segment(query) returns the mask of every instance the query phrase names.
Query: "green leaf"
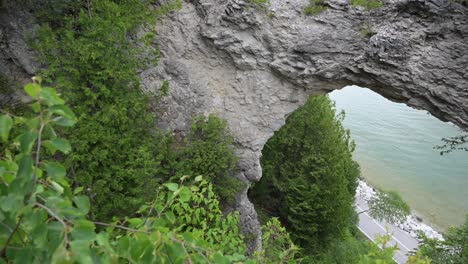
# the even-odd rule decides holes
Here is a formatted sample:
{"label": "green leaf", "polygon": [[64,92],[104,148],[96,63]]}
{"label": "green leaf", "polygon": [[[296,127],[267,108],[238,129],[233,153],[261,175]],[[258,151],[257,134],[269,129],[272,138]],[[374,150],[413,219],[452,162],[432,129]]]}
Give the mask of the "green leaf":
{"label": "green leaf", "polygon": [[65,264],[72,263],[71,254],[64,246],[64,243],[61,243],[60,245],[55,251],[52,256],[51,263],[60,264]]}
{"label": "green leaf", "polygon": [[217,252],[214,256],[213,261],[215,262],[213,263],[222,264],[230,264],[229,258],[226,257],[221,254],[222,253]]}
{"label": "green leaf", "polygon": [[172,211],[168,211],[165,215],[166,215],[167,221],[168,219],[170,223],[173,224],[175,223],[176,218],[173,212]]}
{"label": "green leaf", "polygon": [[33,173],[34,172],[33,165],[33,161],[31,156],[29,155],[28,155],[21,157],[21,159],[19,161],[19,167],[17,175],[17,178],[29,180],[30,179],[32,179]]}
{"label": "green leaf", "polygon": [[202,180],[203,178],[203,176],[201,175],[195,177],[195,182],[198,182]]}
{"label": "green leaf", "polygon": [[184,187],[179,194],[179,198],[181,202],[188,202],[190,199],[191,195],[191,191],[186,187]]}
{"label": "green leaf", "polygon": [[174,183],[164,183],[163,185],[167,187],[170,191],[175,192],[178,188],[178,184]]}
{"label": "green leaf", "polygon": [[13,122],[11,117],[7,115],[1,115],[0,118],[0,138],[3,142],[7,142],[11,128],[12,128]]}
{"label": "green leaf", "polygon": [[37,99],[37,97],[41,91],[42,89],[40,85],[36,83],[28,83],[24,88],[25,92],[30,96],[35,99]]}
{"label": "green leaf", "polygon": [[54,181],[50,181],[51,184],[54,189],[60,194],[62,194],[64,192],[64,188],[61,185]]}
{"label": "green leaf", "polygon": [[89,198],[86,196],[77,196],[73,197],[73,200],[76,205],[81,212],[85,215],[89,212],[90,206]]}
{"label": "green leaf", "polygon": [[55,89],[47,87],[45,88],[43,88],[40,92],[40,96],[44,101],[47,105],[51,106],[56,105],[62,105],[64,104],[64,100],[60,98]]}
{"label": "green leaf", "polygon": [[54,105],[49,108],[49,111],[55,114],[73,120],[77,118],[70,108],[65,105]]}
{"label": "green leaf", "polygon": [[71,146],[69,142],[67,140],[59,138],[56,138],[51,140],[45,141],[43,142],[43,146],[47,148],[51,153],[52,154],[56,154],[54,153],[58,150],[64,153],[65,154],[69,153],[71,150]]}
{"label": "green leaf", "polygon": [[71,236],[72,234],[74,240],[84,240],[88,242],[88,243],[96,238],[95,227],[94,223],[90,221],[86,220],[77,220],[75,221],[74,222],[74,227],[71,233]]}
{"label": "green leaf", "polygon": [[20,135],[18,138],[20,145],[21,152],[26,153],[30,153],[32,150],[32,148],[38,136],[38,133],[30,130]]}
{"label": "green leaf", "polygon": [[49,162],[45,163],[45,168],[47,172],[48,176],[49,176],[54,180],[60,183],[61,183],[65,180],[66,172],[64,166],[59,163],[55,162]]}
{"label": "green leaf", "polygon": [[73,251],[73,256],[74,260],[73,263],[93,263],[93,260],[91,256],[90,246],[90,242],[87,240],[77,240],[70,242],[70,246],[72,253]]}
{"label": "green leaf", "polygon": [[39,113],[41,109],[41,107],[40,102],[36,102],[32,104],[31,103],[31,108],[32,108],[34,113]]}
{"label": "green leaf", "polygon": [[26,120],[26,124],[29,129],[33,130],[37,130],[39,128],[40,124],[40,118],[38,117],[34,117],[36,118],[33,118]]}
{"label": "green leaf", "polygon": [[76,122],[76,120],[73,120],[62,117],[58,117],[60,118],[54,119],[55,124],[60,126],[67,127],[72,127]]}
{"label": "green leaf", "polygon": [[85,189],[81,186],[79,187],[78,187],[73,190],[73,194],[76,195],[83,191]]}
{"label": "green leaf", "polygon": [[9,193],[8,196],[1,196],[0,199],[0,209],[5,212],[10,212],[17,211],[21,209],[23,205],[23,197],[15,194],[16,193]]}

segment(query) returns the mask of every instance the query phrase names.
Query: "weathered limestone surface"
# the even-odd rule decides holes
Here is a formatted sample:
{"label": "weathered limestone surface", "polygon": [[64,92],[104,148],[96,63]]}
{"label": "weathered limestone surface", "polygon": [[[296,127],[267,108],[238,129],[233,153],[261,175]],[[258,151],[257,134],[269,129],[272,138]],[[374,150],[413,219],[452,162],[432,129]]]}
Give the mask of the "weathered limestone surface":
{"label": "weathered limestone surface", "polygon": [[[241,157],[239,178],[252,182],[257,181],[261,176],[259,160],[263,146],[273,133],[283,125],[287,115],[302,105],[309,94],[325,93],[352,84],[370,88],[392,100],[405,103],[413,107],[427,110],[442,120],[451,121],[463,127],[468,128],[468,7],[446,1],[385,1],[384,8],[368,12],[362,9],[351,7],[346,0],[328,1],[329,9],[315,17],[304,16],[301,11],[309,2],[305,0],[272,0],[266,12],[248,6],[244,0],[199,0],[185,6],[182,10],[161,23],[157,29],[164,58],[159,66],[142,73],[147,89],[158,88],[162,79],[168,79],[171,84],[171,95],[164,103],[164,122],[160,125],[176,130],[184,130],[192,115],[214,113],[228,120],[237,143],[238,153]],[[255,211],[248,199],[246,190],[239,197],[239,208],[245,230],[258,234],[259,227]],[[369,26],[376,34],[366,37],[360,30]]]}
{"label": "weathered limestone surface", "polygon": [[[368,11],[350,6],[348,0],[329,0],[327,10],[316,16],[304,16],[302,11],[309,1],[305,0],[271,0],[271,4],[265,11],[259,10],[241,0],[193,0],[184,4],[184,8],[158,24],[159,43],[162,53],[161,64],[141,72],[144,88],[150,90],[158,89],[164,79],[170,82],[170,94],[161,105],[161,127],[184,133],[193,115],[214,113],[227,120],[236,142],[237,152],[241,158],[238,177],[248,182],[255,182],[261,178],[259,159],[264,143],[284,124],[286,116],[304,103],[308,95],[324,93],[352,84],[367,87],[394,101],[405,103],[412,107],[427,110],[441,120],[449,121],[468,129],[468,7],[448,0],[384,0],[384,8]],[[34,63],[26,55],[25,46],[15,39],[17,32],[14,24],[6,24],[0,14],[0,72],[5,72],[3,64],[18,67],[31,75],[34,71]],[[257,215],[244,190],[237,198],[244,231],[260,234]],[[362,28],[370,28],[374,33],[365,37]],[[5,28],[15,28],[5,34]],[[258,238],[251,246],[258,244]]]}

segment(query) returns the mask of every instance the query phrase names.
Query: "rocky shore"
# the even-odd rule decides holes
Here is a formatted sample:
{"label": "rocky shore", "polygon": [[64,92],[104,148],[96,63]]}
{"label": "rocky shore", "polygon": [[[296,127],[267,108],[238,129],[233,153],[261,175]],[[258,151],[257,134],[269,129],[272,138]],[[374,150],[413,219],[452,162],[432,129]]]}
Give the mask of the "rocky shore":
{"label": "rocky shore", "polygon": [[[411,236],[417,239],[418,231],[423,232],[427,237],[432,238],[443,240],[442,235],[433,228],[427,224],[423,223],[422,217],[417,216],[417,213],[413,210],[412,214],[408,216],[405,222],[394,225],[396,227],[406,232]],[[376,190],[371,186],[364,181],[359,179],[359,184],[356,191],[356,197],[360,197],[367,202],[367,201],[373,197],[377,194],[377,190]]]}

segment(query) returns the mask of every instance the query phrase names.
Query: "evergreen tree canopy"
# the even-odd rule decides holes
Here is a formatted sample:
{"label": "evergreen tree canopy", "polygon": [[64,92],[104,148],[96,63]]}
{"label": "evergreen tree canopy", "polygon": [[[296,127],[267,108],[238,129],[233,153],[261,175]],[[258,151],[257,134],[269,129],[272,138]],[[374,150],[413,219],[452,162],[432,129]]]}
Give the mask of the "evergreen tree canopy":
{"label": "evergreen tree canopy", "polygon": [[290,115],[286,123],[268,142],[265,146],[261,162],[263,169],[263,179],[255,185],[252,191],[252,197],[260,209],[270,216],[278,217],[281,221],[292,234],[293,240],[306,250],[308,254],[315,254],[325,250],[328,243],[337,238],[341,238],[346,228],[350,225],[353,212],[352,204],[358,177],[360,171],[357,163],[352,160],[352,152],[355,144],[350,140],[350,133],[340,124],[344,117],[344,113],[336,114],[333,104],[327,96],[316,96],[310,98],[304,106]]}

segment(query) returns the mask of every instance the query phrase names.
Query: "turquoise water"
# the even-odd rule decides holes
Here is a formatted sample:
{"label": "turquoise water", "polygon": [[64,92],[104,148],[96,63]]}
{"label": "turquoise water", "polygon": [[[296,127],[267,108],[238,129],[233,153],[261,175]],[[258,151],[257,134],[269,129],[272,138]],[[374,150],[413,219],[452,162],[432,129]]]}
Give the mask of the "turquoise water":
{"label": "turquoise water", "polygon": [[424,111],[412,109],[403,104],[393,103],[368,89],[350,86],[341,90],[330,93],[330,98],[336,102],[336,108],[345,110],[346,114],[344,126],[351,130],[352,137],[358,145],[354,154],[355,159],[361,165],[362,175],[371,185],[385,189],[398,191],[408,203],[425,221],[430,223],[440,230],[444,230],[449,226],[463,224],[464,216],[468,211],[468,152],[459,151],[441,156],[433,147],[441,144],[441,138],[459,135],[461,131],[450,123],[444,123]]}

